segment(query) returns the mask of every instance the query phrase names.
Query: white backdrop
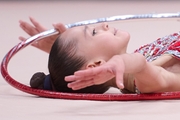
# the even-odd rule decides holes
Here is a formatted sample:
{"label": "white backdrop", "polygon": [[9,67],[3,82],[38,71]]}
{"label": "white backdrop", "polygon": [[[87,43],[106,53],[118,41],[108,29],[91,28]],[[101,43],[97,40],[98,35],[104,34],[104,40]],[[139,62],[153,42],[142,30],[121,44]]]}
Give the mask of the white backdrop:
{"label": "white backdrop", "polygon": [[[46,27],[51,30],[53,23],[61,22],[65,24],[91,19],[104,17],[108,17],[116,15],[135,14],[155,13],[180,12],[180,1],[146,0],[147,1],[139,0],[107,0],[103,1],[89,0],[66,0],[54,1],[56,0],[48,1],[39,0],[37,1],[0,1],[0,33],[1,37],[0,50],[0,58],[1,60],[10,49],[19,42],[18,37],[21,35],[26,37],[30,37],[20,29],[18,21],[21,20],[29,21],[27,17],[31,16],[35,18]],[[150,119],[178,119],[180,104],[179,100],[163,101],[145,101],[123,102],[112,102],[69,100],[39,98],[19,91],[7,84],[1,76],[0,79],[0,120],[10,120],[14,119],[21,120],[37,120],[41,119],[45,120],[54,119],[98,119],[102,116],[102,119],[124,119],[122,120],[131,119],[139,120]],[[180,30],[180,20],[169,19],[167,20],[155,20],[133,21],[109,23],[110,25],[115,26],[120,29],[127,30],[131,35],[131,40],[129,45],[128,52],[133,52],[133,50],[144,44],[154,40],[158,38]],[[47,62],[48,54],[29,46],[15,56],[11,61],[9,65],[9,71],[12,77],[25,84],[29,84],[29,80],[32,74],[38,71],[42,71],[48,73],[47,66]]]}

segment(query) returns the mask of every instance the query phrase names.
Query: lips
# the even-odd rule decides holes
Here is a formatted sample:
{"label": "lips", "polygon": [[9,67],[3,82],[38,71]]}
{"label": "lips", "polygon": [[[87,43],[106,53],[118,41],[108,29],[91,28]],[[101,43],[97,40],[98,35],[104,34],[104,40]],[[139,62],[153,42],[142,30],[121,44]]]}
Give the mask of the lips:
{"label": "lips", "polygon": [[114,35],[116,35],[118,30],[115,28],[114,29]]}

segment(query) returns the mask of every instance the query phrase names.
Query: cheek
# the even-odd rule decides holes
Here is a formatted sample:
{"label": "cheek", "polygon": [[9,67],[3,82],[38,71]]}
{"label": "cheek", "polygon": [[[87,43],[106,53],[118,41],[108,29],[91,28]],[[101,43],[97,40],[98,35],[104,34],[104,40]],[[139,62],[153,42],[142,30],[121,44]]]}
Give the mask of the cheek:
{"label": "cheek", "polygon": [[111,56],[112,55],[119,53],[119,52],[121,45],[120,41],[115,37],[113,36],[107,36],[105,37],[98,42],[97,48],[102,50],[100,51],[103,52],[105,54],[107,54]]}
{"label": "cheek", "polygon": [[118,45],[119,40],[117,39],[118,38],[112,35],[104,35],[103,37],[103,35],[99,37],[100,38],[95,40],[97,40],[96,43],[97,45],[107,49],[107,48],[111,49],[116,46]]}

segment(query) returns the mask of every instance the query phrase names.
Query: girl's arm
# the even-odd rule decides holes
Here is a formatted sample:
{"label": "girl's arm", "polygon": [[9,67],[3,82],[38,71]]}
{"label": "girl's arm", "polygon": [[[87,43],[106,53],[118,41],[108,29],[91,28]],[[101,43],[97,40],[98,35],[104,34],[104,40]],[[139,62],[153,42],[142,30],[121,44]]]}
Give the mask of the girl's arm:
{"label": "girl's arm", "polygon": [[144,56],[138,53],[132,53],[134,54],[129,54],[117,55],[115,56],[106,63],[98,67],[88,69],[79,71],[74,73],[75,74],[64,78],[67,81],[72,83],[67,84],[69,85],[67,86],[75,90],[83,88],[89,86],[97,84],[101,84],[106,82],[114,77],[116,78],[116,82],[117,86],[121,89],[124,87],[123,84],[123,74],[126,73],[130,73],[134,75],[137,88],[143,93],[159,92],[180,90],[180,80],[178,80],[180,76],[180,75],[167,71],[161,67],[153,65],[153,64],[146,62]]}
{"label": "girl's arm", "polygon": [[[32,25],[26,22],[21,20],[19,21],[20,25],[20,26],[28,35],[32,36],[47,30],[46,28],[42,26],[39,22],[38,22],[33,18],[31,17],[29,18],[32,24]],[[47,38],[45,38],[37,42],[32,43],[32,47],[33,46],[39,49],[48,53],[49,53],[52,46],[54,42],[58,36],[59,35],[55,35]],[[56,24],[52,25],[58,30],[59,30],[60,33],[63,33],[66,29],[66,27],[61,23]],[[18,38],[22,41],[24,41],[27,39],[21,36]]]}
{"label": "girl's arm", "polygon": [[128,54],[116,55],[112,57],[109,61],[97,67],[91,68],[85,70],[81,70],[74,73],[74,75],[69,76],[65,77],[65,80],[68,82],[72,82],[68,84],[68,88],[69,87],[75,90],[79,89],[96,84],[101,84],[106,82],[111,79],[115,77],[116,79],[116,83],[119,88],[122,89],[124,88],[123,81],[123,77],[124,73],[138,73],[142,71],[143,70],[146,63],[146,61],[144,57],[140,54],[138,53],[134,53],[132,54]]}
{"label": "girl's arm", "polygon": [[[164,67],[153,65],[158,63],[162,65],[162,66],[168,64],[172,64],[178,61],[177,60],[177,59],[171,56],[165,56],[167,55],[160,57],[157,62],[147,63],[146,67],[145,68],[142,72],[135,74],[136,80],[136,85],[140,91],[145,92],[143,93],[158,92],[165,92],[176,91],[180,91],[180,82],[179,77],[180,79],[180,74],[177,72],[172,72],[165,70],[167,69],[162,68]],[[161,61],[162,63],[159,62]]]}

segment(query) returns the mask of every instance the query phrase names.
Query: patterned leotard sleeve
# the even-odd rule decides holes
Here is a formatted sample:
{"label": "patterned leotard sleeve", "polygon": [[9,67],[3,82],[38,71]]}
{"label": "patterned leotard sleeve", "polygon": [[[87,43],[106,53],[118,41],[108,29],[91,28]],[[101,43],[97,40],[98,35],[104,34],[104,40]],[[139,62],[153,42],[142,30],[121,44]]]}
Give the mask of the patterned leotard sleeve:
{"label": "patterned leotard sleeve", "polygon": [[172,34],[171,35],[160,38],[153,42],[140,47],[140,48],[135,50],[135,52],[137,52],[143,54],[148,62],[150,62],[157,59],[159,57],[164,54],[168,54],[172,55],[178,59],[180,60],[180,32]]}

